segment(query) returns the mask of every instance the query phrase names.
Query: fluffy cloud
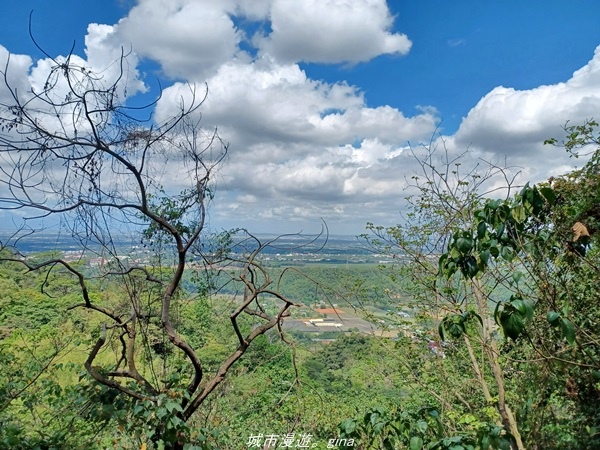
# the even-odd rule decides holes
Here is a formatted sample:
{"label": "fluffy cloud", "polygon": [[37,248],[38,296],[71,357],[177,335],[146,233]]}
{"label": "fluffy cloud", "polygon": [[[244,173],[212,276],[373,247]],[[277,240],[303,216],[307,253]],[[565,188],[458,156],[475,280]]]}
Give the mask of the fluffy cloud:
{"label": "fluffy cloud", "polygon": [[[279,64],[270,58],[262,57],[249,64],[237,61],[224,64],[208,82],[208,98],[201,108],[203,123],[208,128],[218,125],[219,133],[230,143],[228,163],[221,171],[219,192],[224,196],[215,206],[217,216],[235,214],[250,217],[268,217],[271,222],[279,215],[299,217],[312,211],[313,217],[325,217],[328,221],[352,218],[363,223],[369,219],[367,208],[361,218],[355,205],[381,203],[400,194],[407,158],[399,158],[406,141],[428,139],[434,131],[438,120],[435,110],[426,109],[414,117],[406,117],[400,110],[388,106],[369,108],[360,89],[345,83],[327,83],[310,79],[296,64]],[[190,90],[187,84],[177,83],[165,90],[157,107],[156,118],[161,120],[173,114],[182,98],[189,105]]]}
{"label": "fluffy cloud", "polygon": [[541,144],[546,138],[562,136],[560,128],[565,122],[580,123],[597,115],[600,108],[600,45],[595,51],[593,58],[582,68],[576,71],[568,81],[556,84],[542,86],[529,90],[516,90],[512,88],[497,87],[483,97],[464,119],[456,135],[456,145],[463,148],[469,146],[487,156],[496,158],[508,156],[511,163],[519,164],[528,169],[528,174],[538,179],[563,172],[568,166],[565,154]]}
{"label": "fluffy cloud", "polygon": [[[113,29],[121,43],[131,43],[139,55],[159,62],[164,72],[171,77],[199,80],[212,76],[222,65],[235,57],[249,58],[249,54],[241,49],[243,43],[251,54],[256,52],[274,58],[282,63],[305,62],[335,63],[344,62],[354,63],[367,61],[382,54],[407,54],[412,44],[405,34],[390,32],[393,20],[384,0],[312,0],[299,2],[295,0],[264,0],[248,2],[241,0],[209,0],[200,2],[193,0],[140,0],[127,16],[119,21]],[[253,36],[247,36],[238,22],[252,23],[261,30]]]}
{"label": "fluffy cloud", "polygon": [[[266,56],[249,62],[234,60],[221,66],[215,75],[208,79],[209,97],[202,110],[204,123],[209,126],[218,126],[222,136],[231,142],[229,162],[221,173],[222,201],[214,206],[216,217],[229,217],[233,214],[259,221],[265,217],[273,225],[280,216],[282,227],[290,220],[299,221],[306,215],[325,218],[331,223],[353,221],[360,224],[377,217],[388,222],[395,221],[407,188],[406,180],[419,168],[405,142],[427,142],[434,132],[439,118],[434,108],[423,108],[420,114],[410,117],[390,106],[368,107],[363,94],[357,87],[342,83],[327,83],[310,79],[295,63],[284,64]],[[542,145],[544,139],[562,134],[560,127],[568,119],[577,122],[592,116],[599,106],[600,49],[592,60],[565,82],[522,91],[499,86],[482,98],[463,121],[457,135],[440,137],[435,143],[451,157],[469,151],[464,164],[486,161],[514,166],[513,172],[521,172],[516,182],[537,181],[568,171],[572,162],[563,151]],[[177,84],[167,90],[158,108],[158,117],[169,112],[189,87]],[[488,187],[492,189],[500,186],[492,182]]]}
{"label": "fluffy cloud", "polygon": [[[76,55],[70,55],[70,61],[73,66],[83,67],[102,76],[96,81],[103,86],[108,87],[119,80],[120,95],[123,97],[146,91],[146,87],[141,79],[137,68],[139,61],[135,53],[122,49],[122,45],[114,36],[114,27],[107,25],[89,24],[85,41],[85,50],[86,58]],[[66,56],[59,56],[41,59],[34,62],[30,56],[26,55],[10,54],[6,48],[0,46],[0,67],[6,68],[7,83],[13,91],[17,91],[23,95],[28,95],[32,90],[39,93],[43,90],[52,71],[60,64],[66,61]],[[58,87],[58,97],[64,96],[68,90],[67,85]],[[6,93],[7,86],[3,83],[2,91]],[[121,60],[124,51],[128,54]]]}
{"label": "fluffy cloud", "polygon": [[[61,110],[63,117],[67,115],[71,105],[63,104],[67,95],[72,89],[59,67],[67,61],[67,56],[47,57],[34,62],[31,57],[25,55],[11,54],[4,47],[0,46],[0,66],[4,68],[1,73],[6,71],[6,83],[0,84],[0,100],[7,105],[14,105],[13,94],[17,94],[22,104],[27,103],[31,111],[37,111],[38,115],[37,120],[50,130],[60,130],[66,125],[59,121],[53,112],[48,113],[48,101],[54,101],[57,105],[62,104]],[[109,42],[113,31],[112,27],[105,25],[90,24],[86,38],[85,59],[75,54],[68,56],[71,67],[83,68],[98,75],[93,78],[93,86],[89,84],[91,79],[87,79],[83,71],[73,70],[69,73],[71,85],[77,90],[92,89],[108,89],[116,84],[117,89],[116,94],[121,101],[125,101],[126,97],[145,91],[145,85],[140,79],[137,67],[139,62],[134,53],[121,60],[122,50]],[[77,125],[80,131],[86,127],[85,119],[81,118],[81,122]],[[47,90],[49,86],[53,89],[40,97],[35,97]]]}
{"label": "fluffy cloud", "polygon": [[[363,94],[356,87],[343,83],[328,83],[312,80],[295,64],[280,65],[270,60],[261,59],[249,64],[234,62],[223,65],[215,76],[208,80],[208,98],[202,108],[204,124],[218,126],[222,135],[236,147],[250,148],[256,145],[302,143],[321,146],[341,146],[360,143],[363,139],[375,139],[388,144],[426,137],[433,132],[437,118],[434,110],[427,110],[413,117],[406,117],[398,109],[387,106],[372,108],[366,106]],[[189,98],[190,90],[186,84],[178,83],[166,89],[158,106],[156,116],[160,120],[173,114],[181,98]],[[269,147],[269,160],[277,160],[277,154]],[[288,153],[281,155],[286,160],[293,156]]]}
{"label": "fluffy cloud", "polygon": [[28,76],[29,70],[33,62],[30,56],[24,55],[20,55],[10,54],[6,48],[0,45],[0,76],[6,77],[7,83],[0,83],[0,102],[9,101],[11,95],[6,85],[7,84],[12,88],[13,92],[27,92],[30,88],[28,81]]}
{"label": "fluffy cloud", "polygon": [[[138,69],[139,59],[137,54],[130,48],[124,47],[116,34],[115,28],[111,26],[91,23],[88,27],[87,34],[85,38],[85,45],[86,61],[81,60],[80,63],[102,74],[108,83],[112,83],[120,77],[123,94],[132,96],[140,92],[146,92],[147,89],[140,77]],[[122,55],[126,57],[121,59]]]}
{"label": "fluffy cloud", "polygon": [[[404,180],[394,161],[407,141],[429,138],[438,121],[436,110],[426,110],[410,118],[392,106],[368,107],[360,89],[343,82],[331,83],[310,79],[296,62],[303,61],[334,63],[365,61],[382,54],[406,54],[412,46],[407,36],[390,32],[393,20],[384,0],[291,2],[286,0],[203,2],[202,7],[190,0],[175,1],[142,0],[113,29],[105,43],[131,42],[135,52],[159,62],[166,74],[208,86],[208,98],[201,108],[203,124],[208,128],[218,127],[220,135],[231,144],[227,165],[220,172],[219,197],[214,210],[215,217],[243,216],[245,220],[267,218],[271,221],[323,217],[334,221],[356,216],[356,202],[381,206]],[[175,113],[182,99],[189,105],[191,93],[188,83],[176,83],[165,89],[156,110],[157,122]],[[251,40],[238,26],[239,20],[254,23],[260,31]],[[369,218],[365,209],[365,216],[356,219],[362,223]],[[197,90],[197,101],[204,93]]]}
{"label": "fluffy cloud", "polygon": [[213,0],[199,2],[190,0],[141,0],[114,28],[122,42],[131,44],[139,55],[159,62],[167,76],[200,79],[216,70],[219,66],[232,58],[237,52],[243,33],[236,28],[227,10],[235,7],[233,2]]}
{"label": "fluffy cloud", "polygon": [[367,61],[381,54],[407,54],[412,44],[406,35],[389,32],[393,19],[384,0],[309,0],[300,2],[296,0],[274,0],[270,15],[272,32],[263,37],[256,37],[255,41],[262,52],[266,53],[284,62],[295,62],[300,61],[326,63],[348,62],[353,63]]}

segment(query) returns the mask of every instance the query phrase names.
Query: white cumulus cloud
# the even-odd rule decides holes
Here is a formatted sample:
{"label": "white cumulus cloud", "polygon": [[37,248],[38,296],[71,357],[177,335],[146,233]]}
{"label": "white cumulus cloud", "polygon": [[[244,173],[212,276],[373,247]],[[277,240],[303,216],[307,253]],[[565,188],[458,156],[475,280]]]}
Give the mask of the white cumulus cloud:
{"label": "white cumulus cloud", "polygon": [[[364,62],[383,54],[408,54],[412,44],[406,35],[392,32],[393,18],[384,0],[263,0],[250,2],[243,0],[139,0],[138,4],[114,27],[120,41],[126,45],[131,44],[139,55],[157,61],[167,75],[172,77],[199,80],[212,76],[221,66],[235,57],[249,57],[248,52],[271,56],[282,63],[305,62],[337,63],[344,62],[351,63]],[[240,23],[255,25],[260,30],[253,36],[248,36]]]}
{"label": "white cumulus cloud", "polygon": [[518,90],[501,86],[495,88],[481,99],[463,120],[456,136],[456,144],[464,147],[469,146],[498,155],[508,155],[515,160],[519,157],[523,162],[528,158],[537,165],[541,163],[541,168],[545,168],[548,160],[537,160],[545,150],[547,156],[550,149],[543,150],[541,145],[545,139],[552,137],[560,137],[560,127],[568,121],[580,123],[597,115],[600,108],[600,45],[595,51],[593,58],[583,67],[575,72],[569,80],[557,84],[540,86],[529,90]]}
{"label": "white cumulus cloud", "polygon": [[267,53],[281,61],[288,62],[304,61],[309,62],[332,63],[347,62],[354,63],[367,61],[381,54],[408,54],[412,44],[405,34],[390,32],[393,21],[385,0],[274,0],[270,14],[272,32],[263,37],[256,37],[255,41],[262,52]]}
{"label": "white cumulus cloud", "polygon": [[140,0],[125,18],[121,19],[115,27],[120,39],[123,43],[130,43],[139,55],[157,61],[168,76],[199,79],[212,73],[222,64],[231,59],[236,53],[243,34],[234,24],[228,10],[235,7],[233,2],[224,1],[166,0]]}

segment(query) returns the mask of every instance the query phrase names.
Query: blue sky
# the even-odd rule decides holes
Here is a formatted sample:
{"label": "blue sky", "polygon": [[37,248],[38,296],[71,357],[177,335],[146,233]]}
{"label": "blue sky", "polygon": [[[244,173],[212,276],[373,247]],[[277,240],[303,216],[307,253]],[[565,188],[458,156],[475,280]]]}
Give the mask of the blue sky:
{"label": "blue sky", "polygon": [[[388,226],[399,220],[398,212],[404,208],[403,192],[415,166],[406,157],[407,142],[417,145],[441,134],[451,153],[471,149],[470,159],[504,159],[522,168],[522,179],[538,181],[565,171],[573,163],[561,153],[540,146],[544,138],[558,136],[565,121],[580,121],[597,114],[600,104],[600,28],[600,1],[484,1],[286,0],[172,0],[106,0],[70,1],[24,0],[5,4],[0,21],[0,46],[14,55],[30,55],[33,62],[45,57],[33,46],[27,31],[29,12],[34,9],[32,27],[37,40],[51,56],[67,53],[74,40],[76,53],[98,69],[122,45],[133,49],[140,78],[152,92],[159,77],[166,92],[156,114],[167,114],[182,82],[208,83],[211,97],[203,114],[207,126],[219,126],[221,136],[231,143],[229,162],[223,169],[211,218],[214,228],[248,227],[255,231],[284,232],[319,229],[319,219],[324,217],[333,233],[359,234],[368,220]],[[36,70],[27,70],[30,81],[36,78]]]}

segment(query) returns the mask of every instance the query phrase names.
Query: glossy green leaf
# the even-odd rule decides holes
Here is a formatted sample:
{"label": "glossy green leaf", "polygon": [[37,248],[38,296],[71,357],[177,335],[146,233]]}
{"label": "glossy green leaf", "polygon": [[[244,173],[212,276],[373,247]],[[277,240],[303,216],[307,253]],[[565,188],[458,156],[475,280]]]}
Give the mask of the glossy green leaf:
{"label": "glossy green leaf", "polygon": [[410,440],[410,450],[421,450],[423,446],[423,440],[421,437],[417,436],[413,436]]}
{"label": "glossy green leaf", "polygon": [[459,259],[461,256],[461,254],[457,247],[453,247],[450,253],[450,257],[453,259]]}
{"label": "glossy green leaf", "polygon": [[526,215],[524,207],[520,205],[519,205],[512,208],[511,213],[512,218],[518,223],[523,223],[526,219]]}
{"label": "glossy green leaf", "polygon": [[523,187],[519,193],[518,196],[522,198],[526,196],[529,191],[531,190],[529,181]]}
{"label": "glossy green leaf", "polygon": [[464,323],[460,322],[453,322],[451,321],[445,324],[444,323],[444,328],[448,333],[450,336],[456,339],[460,338],[465,332],[465,330]]}
{"label": "glossy green leaf", "polygon": [[567,319],[563,318],[561,318],[560,322],[563,333],[564,336],[569,343],[572,344],[575,342],[575,329],[573,323]]}
{"label": "glossy green leaf", "polygon": [[497,209],[500,204],[500,200],[495,200],[487,203],[487,207],[493,210]]}
{"label": "glossy green leaf", "polygon": [[490,250],[482,250],[484,251],[480,252],[480,258],[484,265],[487,265],[491,254]]}
{"label": "glossy green leaf", "polygon": [[[383,446],[384,450],[395,450],[396,446],[395,447],[394,439],[388,437],[386,438],[385,438],[383,442]],[[345,448],[350,448],[348,447],[342,447]]]}
{"label": "glossy green leaf", "polygon": [[448,258],[448,254],[442,254],[438,261],[438,269],[440,273],[443,273],[446,266],[446,262]]}
{"label": "glossy green leaf", "polygon": [[483,327],[483,321],[480,315],[476,313],[473,311],[469,311],[462,314],[465,321],[471,318],[471,317],[475,317],[479,322],[482,327]]}
{"label": "glossy green leaf", "polygon": [[472,256],[469,256],[464,259],[463,264],[463,273],[466,277],[471,278],[475,277],[479,271],[479,268],[477,264],[477,260]]}
{"label": "glossy green leaf", "polygon": [[534,215],[538,215],[541,210],[542,210],[544,201],[538,189],[534,185],[533,192],[533,198],[531,204],[533,208],[533,211]]}
{"label": "glossy green leaf", "polygon": [[521,315],[521,316],[527,320],[531,320],[533,318],[534,308],[534,304],[529,300],[517,299],[511,300],[511,306],[515,308]]}
{"label": "glossy green leaf", "polygon": [[547,319],[549,323],[553,326],[558,326],[559,324],[559,322],[560,314],[554,311],[549,311],[547,314]]}
{"label": "glossy green leaf", "polygon": [[478,239],[482,239],[485,237],[487,230],[487,223],[483,221],[482,221],[478,224],[477,231],[477,235]]}
{"label": "glossy green leaf", "polygon": [[446,338],[446,331],[443,324],[443,320],[438,326],[438,333],[442,341],[448,340]]}
{"label": "glossy green leaf", "polygon": [[427,431],[428,425],[426,421],[421,420],[416,423],[416,429],[422,434],[423,434]]}
{"label": "glossy green leaf", "polygon": [[556,195],[554,191],[551,187],[543,187],[539,189],[542,195],[550,205],[554,205],[554,204],[556,200]]}
{"label": "glossy green leaf", "polygon": [[355,431],[356,427],[356,422],[352,419],[347,419],[341,423],[339,427],[341,431],[347,435],[350,435]]}
{"label": "glossy green leaf", "polygon": [[493,316],[495,321],[497,325],[501,326],[500,321],[500,315],[502,303],[501,302],[497,302],[495,307]]}
{"label": "glossy green leaf", "polygon": [[500,323],[502,327],[504,334],[508,337],[514,340],[518,338],[523,332],[525,328],[525,325],[522,317],[520,313],[516,311],[508,311],[504,310],[500,315]]}
{"label": "glossy green leaf", "polygon": [[466,254],[470,252],[473,246],[473,240],[470,238],[465,237],[461,237],[456,240],[456,247],[462,254]]}
{"label": "glossy green leaf", "polygon": [[486,435],[481,438],[480,445],[482,450],[488,450],[490,445],[490,440],[489,436]]}

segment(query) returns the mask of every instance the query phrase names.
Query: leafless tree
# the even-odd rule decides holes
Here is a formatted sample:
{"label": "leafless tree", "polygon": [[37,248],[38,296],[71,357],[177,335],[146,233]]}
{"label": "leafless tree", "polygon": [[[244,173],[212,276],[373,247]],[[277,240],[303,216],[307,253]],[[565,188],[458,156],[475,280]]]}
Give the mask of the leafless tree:
{"label": "leafless tree", "polygon": [[[158,123],[152,114],[155,103],[141,107],[129,107],[126,101],[127,55],[123,54],[116,63],[116,76],[100,75],[75,61],[73,56],[55,60],[42,89],[20,92],[10,82],[10,58],[1,73],[5,85],[0,90],[0,209],[22,216],[24,224],[4,248],[50,225],[74,239],[87,257],[99,261],[92,270],[86,270],[62,257],[34,261],[16,251],[5,259],[19,262],[32,271],[52,272],[60,269],[68,271],[76,280],[82,301],[69,308],[86,308],[102,317],[102,329],[84,364],[88,372],[98,383],[139,401],[159,403],[170,382],[140,367],[146,326],[153,319],[171,347],[186,356],[188,372],[184,375],[185,393],[173,413],[185,424],[219,384],[256,337],[279,325],[294,303],[279,294],[257,257],[267,244],[248,234],[246,238],[255,242],[248,252],[232,255],[206,244],[205,222],[207,206],[213,198],[213,175],[227,154],[227,146],[215,131],[204,130],[200,123],[200,112],[208,90],[190,86],[187,100],[181,99],[176,114]],[[172,306],[181,289],[184,272],[194,270],[191,263],[200,265],[206,270],[227,266],[231,279],[243,285],[243,293],[230,315],[232,332],[237,338],[238,345],[214,373],[206,374],[199,353],[179,333],[172,317]],[[122,286],[123,297],[119,305],[107,303],[90,294],[96,280],[107,280]],[[125,257],[119,243],[125,235],[136,236],[137,243],[152,249],[147,259],[137,262]],[[118,350],[113,364],[99,366],[97,355],[109,345]],[[274,297],[279,310],[267,312],[260,303],[264,297]],[[243,316],[250,316],[254,325],[244,332],[239,322]],[[186,437],[178,437],[172,448],[182,448]]]}

